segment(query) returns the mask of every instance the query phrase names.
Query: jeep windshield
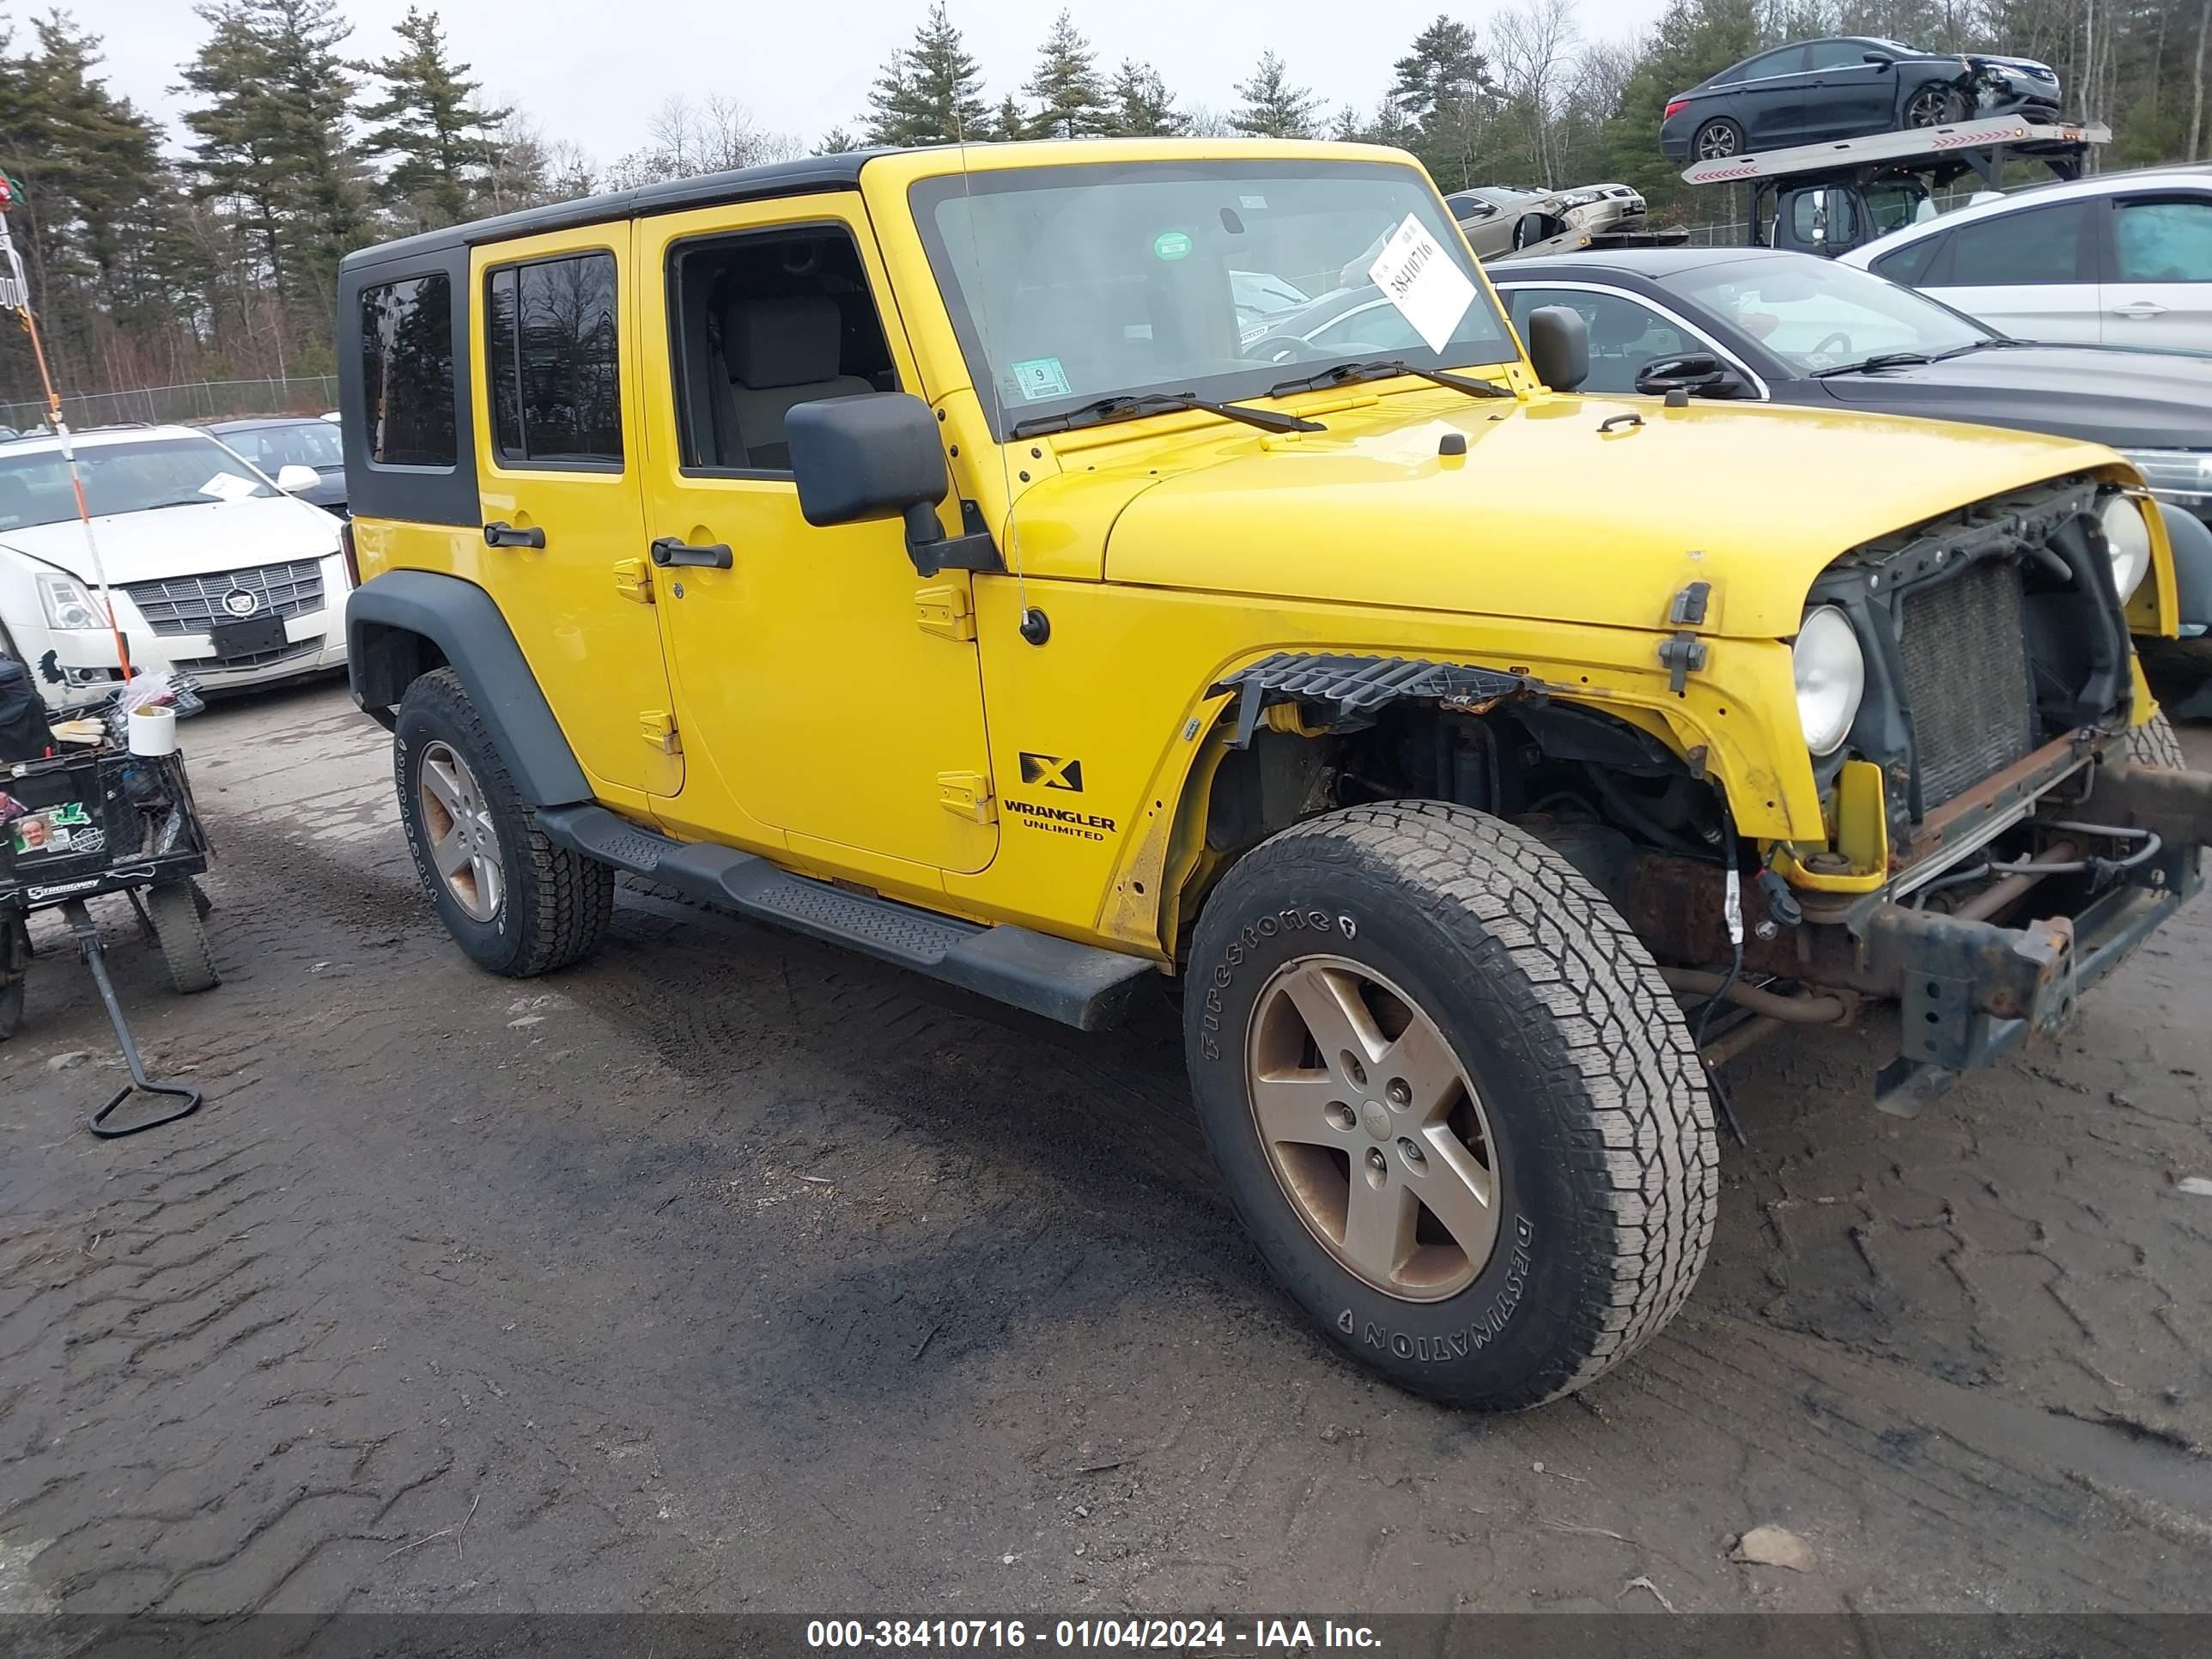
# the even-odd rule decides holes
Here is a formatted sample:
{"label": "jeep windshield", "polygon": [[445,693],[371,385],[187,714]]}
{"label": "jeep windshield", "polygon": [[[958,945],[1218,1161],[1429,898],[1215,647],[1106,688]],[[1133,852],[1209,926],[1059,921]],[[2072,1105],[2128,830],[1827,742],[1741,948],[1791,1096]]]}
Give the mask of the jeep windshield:
{"label": "jeep windshield", "polygon": [[1348,355],[1326,342],[1285,337],[1250,315],[1254,272],[1309,295],[1370,285],[1366,271],[1410,215],[1474,295],[1435,352],[1414,331],[1389,354],[1424,368],[1465,368],[1516,361],[1518,349],[1462,240],[1428,181],[1412,167],[1382,161],[1193,160],[980,170],[927,178],[912,186],[911,204],[966,359],[997,438],[1108,399],[1180,392],[1217,402],[1265,398],[1293,363],[1322,368]]}

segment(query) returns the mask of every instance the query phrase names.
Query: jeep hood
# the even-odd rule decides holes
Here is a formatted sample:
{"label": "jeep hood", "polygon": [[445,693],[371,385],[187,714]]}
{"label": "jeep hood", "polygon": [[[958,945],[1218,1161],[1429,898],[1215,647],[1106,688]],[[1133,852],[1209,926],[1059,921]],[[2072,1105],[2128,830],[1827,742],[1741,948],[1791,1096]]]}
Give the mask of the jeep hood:
{"label": "jeep hood", "polygon": [[[290,497],[275,496],[199,503],[97,517],[91,521],[108,580],[112,585],[249,568],[267,564],[320,559],[337,551],[337,523],[329,513]],[[96,579],[82,525],[74,518],[55,523],[0,530],[0,547],[64,570],[88,585]]]}
{"label": "jeep hood", "polygon": [[[1162,479],[1121,504],[1106,544],[1105,578],[1120,583],[1652,629],[1663,626],[1674,594],[1692,580],[1711,583],[1707,633],[1775,639],[1796,634],[1808,586],[1826,565],[1854,546],[2010,488],[2114,463],[2109,451],[2069,440],[1868,415],[1705,404],[1669,410],[1655,403],[1554,396],[1522,406],[1466,401],[1441,413],[1424,397],[1420,414],[1382,413],[1413,398],[1385,399],[1381,410],[1324,412],[1331,433],[1254,443]],[[1455,432],[1467,439],[1464,458],[1440,456],[1438,441]]]}

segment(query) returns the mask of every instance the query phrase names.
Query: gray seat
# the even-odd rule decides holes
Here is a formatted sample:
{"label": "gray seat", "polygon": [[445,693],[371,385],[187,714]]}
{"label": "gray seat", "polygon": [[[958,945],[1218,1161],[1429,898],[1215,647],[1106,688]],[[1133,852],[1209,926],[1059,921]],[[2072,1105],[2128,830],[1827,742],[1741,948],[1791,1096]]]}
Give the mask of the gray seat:
{"label": "gray seat", "polygon": [[721,349],[728,376],[723,392],[721,435],[724,465],[780,471],[790,466],[784,418],[793,406],[810,400],[869,393],[876,389],[867,379],[840,374],[842,321],[836,302],[825,295],[733,300],[724,311]]}

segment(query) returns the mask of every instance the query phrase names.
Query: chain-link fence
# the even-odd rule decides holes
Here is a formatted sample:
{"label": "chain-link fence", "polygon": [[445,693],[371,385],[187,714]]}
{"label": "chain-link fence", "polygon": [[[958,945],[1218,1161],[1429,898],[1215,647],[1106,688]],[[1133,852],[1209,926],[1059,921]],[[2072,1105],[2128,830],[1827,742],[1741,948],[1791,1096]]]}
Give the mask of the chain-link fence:
{"label": "chain-link fence", "polygon": [[[64,416],[76,429],[131,422],[177,422],[270,414],[320,414],[337,407],[337,376],[327,374],[220,381],[206,381],[63,397]],[[37,400],[0,401],[0,423],[22,431],[45,424],[46,405]]]}

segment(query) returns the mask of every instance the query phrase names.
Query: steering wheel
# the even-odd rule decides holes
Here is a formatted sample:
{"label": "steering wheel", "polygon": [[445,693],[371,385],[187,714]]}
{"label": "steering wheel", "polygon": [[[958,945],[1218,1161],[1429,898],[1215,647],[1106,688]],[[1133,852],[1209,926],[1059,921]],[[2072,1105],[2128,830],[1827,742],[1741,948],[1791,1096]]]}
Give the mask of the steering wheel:
{"label": "steering wheel", "polygon": [[1287,335],[1267,336],[1243,349],[1242,354],[1245,358],[1270,364],[1281,364],[1323,360],[1333,355],[1297,337]]}
{"label": "steering wheel", "polygon": [[1850,336],[1840,329],[1830,334],[1817,343],[1808,356],[1825,357],[1831,344],[1838,344],[1842,351],[1848,353],[1853,349]]}

